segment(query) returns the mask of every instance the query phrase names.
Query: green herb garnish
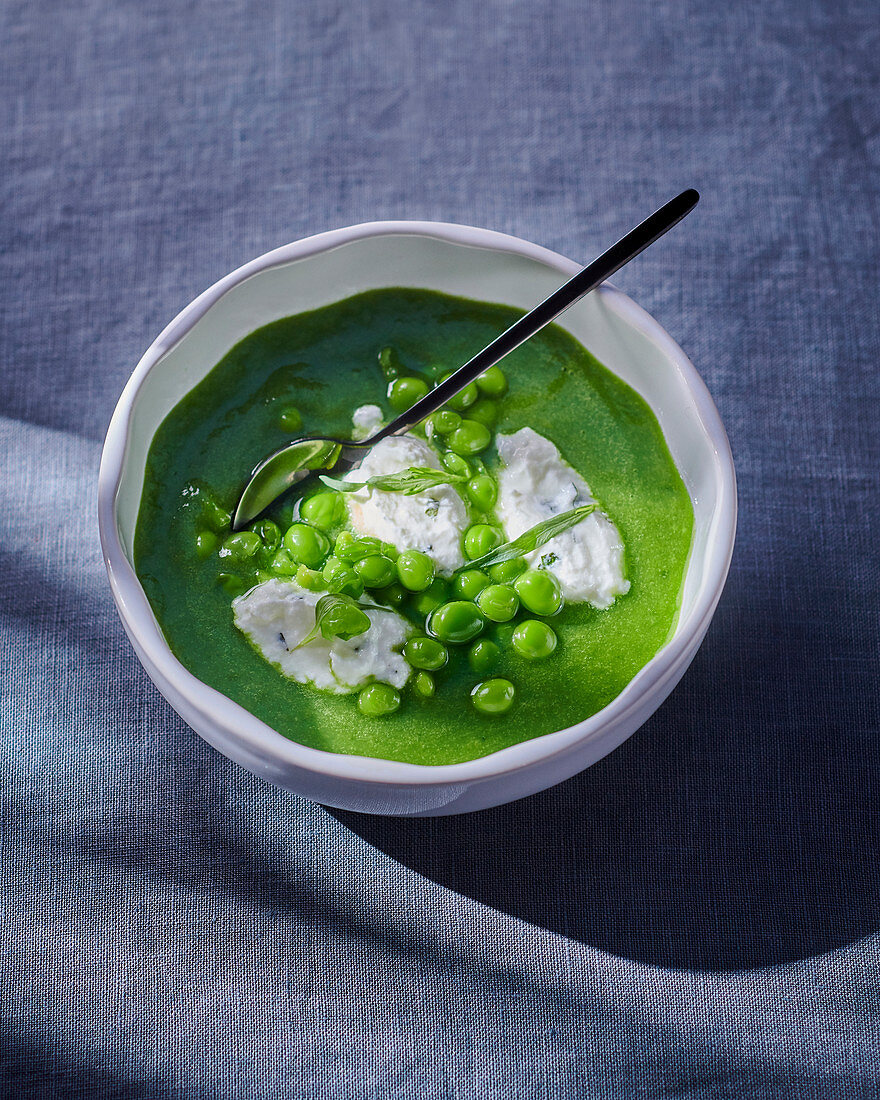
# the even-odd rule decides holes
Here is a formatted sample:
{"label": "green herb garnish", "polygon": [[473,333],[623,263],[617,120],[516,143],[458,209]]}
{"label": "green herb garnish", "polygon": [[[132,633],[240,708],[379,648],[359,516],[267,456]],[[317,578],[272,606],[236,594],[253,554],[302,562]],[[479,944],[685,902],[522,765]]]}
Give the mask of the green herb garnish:
{"label": "green herb garnish", "polygon": [[469,480],[466,476],[426,467],[412,467],[393,474],[377,475],[362,483],[344,481],[325,475],[319,475],[322,482],[332,489],[342,492],[354,492],[364,488],[369,488],[389,492],[398,492],[408,495],[414,495],[439,485],[455,484]]}
{"label": "green herb garnish", "polygon": [[[315,606],[316,618],[314,628],[293,648],[296,650],[316,639],[320,634],[328,641],[336,637],[347,640],[367,631],[371,625],[371,620],[366,614],[364,608],[351,597],[341,593],[330,593],[320,597]],[[388,610],[370,605],[370,609]]]}
{"label": "green herb garnish", "polygon": [[510,542],[504,543],[478,558],[467,562],[455,572],[460,573],[466,570],[482,570],[532,552],[544,545],[552,539],[575,526],[598,508],[598,504],[594,502],[573,509],[555,516],[531,528]]}

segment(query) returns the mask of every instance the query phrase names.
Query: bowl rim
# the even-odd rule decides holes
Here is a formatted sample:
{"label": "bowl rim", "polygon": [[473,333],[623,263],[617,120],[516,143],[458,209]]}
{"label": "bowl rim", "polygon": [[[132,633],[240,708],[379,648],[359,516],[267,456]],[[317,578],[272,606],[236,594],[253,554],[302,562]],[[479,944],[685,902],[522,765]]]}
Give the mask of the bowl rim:
{"label": "bowl rim", "polygon": [[565,729],[538,736],[478,758],[453,764],[425,765],[311,748],[284,736],[237,703],[194,676],[172,653],[121,543],[116,522],[116,507],[136,400],[149,372],[226,293],[261,271],[369,238],[383,236],[413,236],[522,256],[570,277],[581,265],[549,249],[503,232],[455,223],[414,220],[394,220],[361,223],[316,234],[266,252],[229,273],[200,294],[167,325],[145,351],[121,393],[105,436],[98,481],[98,519],[102,551],[117,610],[140,658],[141,651],[157,672],[229,739],[282,767],[294,767],[331,779],[401,787],[434,787],[488,780],[546,762],[598,737],[610,725],[621,727],[633,711],[675,673],[693,641],[702,639],[717,605],[731,561],[736,528],[737,494],[732,453],[722,421],[704,381],[680,347],[653,317],[621,291],[606,282],[596,290],[605,306],[655,344],[679,372],[692,396],[700,424],[714,455],[717,502],[714,536],[707,547],[703,580],[689,614],[677,623],[673,635],[612,701],[595,714]]}

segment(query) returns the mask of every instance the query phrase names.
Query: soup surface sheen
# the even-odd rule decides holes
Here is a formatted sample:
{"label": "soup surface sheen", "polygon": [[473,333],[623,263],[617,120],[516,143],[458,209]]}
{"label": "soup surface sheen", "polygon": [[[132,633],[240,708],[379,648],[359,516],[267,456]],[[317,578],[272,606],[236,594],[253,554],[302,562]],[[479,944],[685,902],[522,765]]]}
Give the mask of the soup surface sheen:
{"label": "soup surface sheen", "polygon": [[[607,705],[660,648],[674,625],[692,533],[693,509],[654,415],[643,400],[557,325],[546,328],[503,361],[510,391],[498,403],[501,415],[493,431],[506,435],[528,425],[551,440],[584,478],[623,538],[629,592],[603,611],[584,603],[568,604],[550,622],[559,639],[555,652],[545,660],[525,661],[507,644],[490,676],[508,678],[516,687],[516,704],[502,716],[477,713],[468,696],[479,679],[461,651],[436,676],[436,695],[425,700],[406,687],[398,712],[374,719],[359,712],[356,695],[334,695],[288,680],[259,654],[233,624],[232,594],[219,582],[217,555],[199,556],[193,549],[204,519],[193,505],[193,485],[232,512],[247,472],[269,452],[301,433],[350,437],[352,412],[361,405],[379,404],[388,420],[396,414],[385,398],[386,382],[378,363],[379,352],[391,345],[407,372],[435,380],[467,360],[522,313],[509,307],[457,298],[426,290],[384,289],[364,293],[326,307],[269,324],[246,337],[166,416],[150,447],[135,540],[135,568],[174,655],[196,676],[231,698],[285,736],[318,749],[426,764],[466,761],[579,722]],[[281,501],[268,513],[284,531],[293,518],[291,502]],[[293,430],[289,411],[293,405],[302,416],[302,431]],[[489,626],[486,636],[504,641],[504,627]],[[492,448],[481,456],[491,471],[498,461]]]}

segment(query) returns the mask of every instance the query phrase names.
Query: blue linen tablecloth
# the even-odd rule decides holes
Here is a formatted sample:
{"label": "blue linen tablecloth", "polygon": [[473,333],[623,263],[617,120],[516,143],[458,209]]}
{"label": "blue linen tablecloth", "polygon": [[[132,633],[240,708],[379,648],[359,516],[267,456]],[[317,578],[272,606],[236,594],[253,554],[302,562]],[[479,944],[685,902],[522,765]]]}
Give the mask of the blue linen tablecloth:
{"label": "blue linen tablecloth", "polygon": [[[880,18],[875,0],[741,2],[338,3],[6,0],[0,9],[0,527],[2,1094],[16,1097],[355,1098],[857,1098],[880,1096],[880,834],[878,469]],[[141,352],[171,316],[223,273],[271,247],[330,227],[379,218],[436,218],[505,229],[585,261],[668,196],[689,185],[704,194],[696,214],[617,278],[680,342],[706,378],[730,433],[742,494],[739,539],[728,586],[709,636],[684,682],[651,721],[618,751],[566,785],[514,805],[459,819],[400,821],[330,811],[267,787],[211,750],[177,718],[143,675],[116,619],[100,560],[93,506],[101,440],[117,396]]]}

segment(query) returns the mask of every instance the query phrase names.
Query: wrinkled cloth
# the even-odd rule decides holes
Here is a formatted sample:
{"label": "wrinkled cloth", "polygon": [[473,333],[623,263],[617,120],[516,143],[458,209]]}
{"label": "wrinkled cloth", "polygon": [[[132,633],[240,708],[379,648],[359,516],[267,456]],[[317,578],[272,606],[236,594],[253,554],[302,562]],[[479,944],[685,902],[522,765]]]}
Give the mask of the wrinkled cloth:
{"label": "wrinkled cloth", "polygon": [[[338,3],[7,0],[0,8],[0,678],[0,961],[0,1092],[18,1097],[282,1098],[488,1100],[563,1098],[864,1098],[880,1095],[880,718],[878,202],[880,29],[875,0],[617,3]],[[365,220],[408,217],[464,222],[510,231],[585,261],[686,185],[703,192],[698,211],[615,279],[671,331],[700,369],[728,427],[739,475],[740,527],[730,579],[709,635],[685,679],[658,713],[621,748],[572,781],[517,804],[460,818],[408,821],[330,811],[269,787],[210,749],[174,714],[144,675],[119,625],[103,571],[94,514],[101,439],[124,381],[157,331],[202,289],[250,257],[306,234]]]}

